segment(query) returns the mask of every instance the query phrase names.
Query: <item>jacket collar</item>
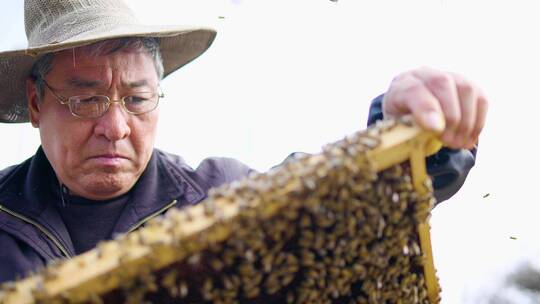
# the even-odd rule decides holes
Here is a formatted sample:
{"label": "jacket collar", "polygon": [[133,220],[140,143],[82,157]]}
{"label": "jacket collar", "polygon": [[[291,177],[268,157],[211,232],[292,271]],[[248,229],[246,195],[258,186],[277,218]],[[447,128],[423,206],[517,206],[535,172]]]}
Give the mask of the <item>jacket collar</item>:
{"label": "jacket collar", "polygon": [[52,180],[56,181],[57,179],[41,147],[40,147],[34,156],[19,165],[14,167],[0,183],[0,203],[8,208],[31,218],[36,218],[40,216],[47,207],[49,202],[53,199],[53,192],[51,191],[50,184]]}
{"label": "jacket collar", "polygon": [[[41,147],[40,147],[34,156],[21,164],[13,168],[0,181],[0,204],[37,222],[49,230],[73,253],[74,251],[72,243],[66,228],[57,210],[56,206],[61,198],[53,193],[50,185],[52,180],[57,181],[55,174]],[[202,199],[205,195],[200,188],[183,170],[181,164],[174,163],[161,152],[155,149],[145,170],[131,191],[127,206],[122,212],[117,223],[113,229],[114,233],[124,233],[134,228],[145,219],[168,206],[176,199],[178,207],[188,204],[192,204]]]}
{"label": "jacket collar", "polygon": [[126,206],[122,212],[113,230],[113,234],[125,233],[136,227],[141,221],[167,206],[172,204],[176,199],[178,205],[185,204],[184,194],[187,188],[194,187],[179,175],[173,174],[171,167],[156,149],[155,149],[147,166],[147,167],[137,182],[131,190],[130,197]]}

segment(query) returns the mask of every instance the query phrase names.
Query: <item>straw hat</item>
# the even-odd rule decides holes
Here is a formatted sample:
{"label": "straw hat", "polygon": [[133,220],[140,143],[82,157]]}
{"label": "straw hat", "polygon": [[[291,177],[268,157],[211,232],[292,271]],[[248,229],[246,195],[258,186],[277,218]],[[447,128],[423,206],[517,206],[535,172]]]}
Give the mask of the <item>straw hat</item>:
{"label": "straw hat", "polygon": [[164,75],[166,76],[201,55],[211,44],[215,37],[216,33],[213,29],[197,27],[167,26],[153,26],[141,24],[134,15],[131,9],[121,0],[25,0],[25,28],[28,41],[28,49],[0,52],[0,122],[15,123],[29,121],[27,106],[25,85],[33,64],[40,55],[90,44],[107,39],[126,37],[152,37],[159,38],[164,67]]}

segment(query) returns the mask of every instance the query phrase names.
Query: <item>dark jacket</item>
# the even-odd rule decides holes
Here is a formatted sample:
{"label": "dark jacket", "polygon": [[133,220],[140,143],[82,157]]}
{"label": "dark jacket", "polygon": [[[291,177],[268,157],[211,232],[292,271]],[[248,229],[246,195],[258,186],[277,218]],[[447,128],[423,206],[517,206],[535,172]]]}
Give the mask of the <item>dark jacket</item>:
{"label": "dark jacket", "polygon": [[[14,279],[44,266],[47,261],[75,256],[75,250],[66,227],[61,218],[57,208],[59,197],[52,193],[60,191],[51,191],[50,180],[57,180],[43,151],[40,147],[34,156],[21,164],[10,167],[0,172],[0,282]],[[203,161],[197,169],[190,168],[181,158],[155,149],[147,167],[131,191],[128,202],[114,227],[111,235],[128,232],[137,228],[153,217],[172,207],[180,208],[197,203],[206,198],[209,188],[238,179],[249,174],[250,169],[236,160],[228,158],[209,158]]]}
{"label": "dark jacket", "polygon": [[[57,179],[43,151],[40,147],[34,156],[22,163],[0,171],[0,282],[16,279],[42,267],[51,260],[69,258],[75,255],[74,247],[57,208],[59,198],[55,191],[51,191],[51,180]],[[206,198],[207,192],[210,188],[241,178],[249,174],[250,168],[233,159],[227,158],[210,158],[203,161],[197,169],[192,169],[179,157],[155,149],[147,167],[131,191],[129,199],[113,229],[113,234],[129,232],[143,225],[146,221],[172,207],[180,208],[198,203]],[[447,198],[458,190],[474,162],[474,154],[469,151],[457,151],[443,150],[428,161],[428,171],[435,174],[434,184],[442,200]],[[374,101],[370,110],[369,124],[382,117],[379,97]]]}

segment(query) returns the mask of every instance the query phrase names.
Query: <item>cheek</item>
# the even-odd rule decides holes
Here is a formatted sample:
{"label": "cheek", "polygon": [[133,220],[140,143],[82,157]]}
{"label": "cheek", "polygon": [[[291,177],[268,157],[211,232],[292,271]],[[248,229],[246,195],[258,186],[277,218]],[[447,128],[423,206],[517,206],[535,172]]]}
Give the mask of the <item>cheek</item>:
{"label": "cheek", "polygon": [[39,128],[42,146],[48,158],[55,167],[59,165],[66,166],[77,162],[77,158],[81,155],[80,151],[91,133],[91,126],[83,121],[75,121],[73,116],[67,111],[53,107],[44,107],[41,111],[40,124]]}
{"label": "cheek", "polygon": [[141,162],[144,162],[148,160],[152,152],[155,140],[157,129],[157,123],[159,114],[157,110],[146,115],[138,117],[137,121],[132,125],[132,132],[131,136],[132,143],[137,153],[140,157]]}

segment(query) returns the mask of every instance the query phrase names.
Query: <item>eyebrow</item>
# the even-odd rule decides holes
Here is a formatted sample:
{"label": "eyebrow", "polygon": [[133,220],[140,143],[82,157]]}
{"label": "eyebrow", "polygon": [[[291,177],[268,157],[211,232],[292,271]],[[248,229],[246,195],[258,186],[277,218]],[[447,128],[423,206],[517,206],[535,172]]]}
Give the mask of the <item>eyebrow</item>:
{"label": "eyebrow", "polygon": [[[66,82],[69,86],[77,88],[94,88],[102,86],[104,86],[103,82],[99,80],[91,80],[85,79],[78,77],[75,76],[67,79]],[[131,88],[135,88],[147,86],[149,85],[149,83],[146,79],[142,79],[142,80],[135,81],[126,83],[127,82],[122,82],[122,86],[124,87]]]}
{"label": "eyebrow", "polygon": [[135,81],[127,83],[123,82],[122,81],[122,86],[130,88],[136,88],[150,85],[146,79],[142,79],[142,80]]}
{"label": "eyebrow", "polygon": [[96,80],[91,80],[85,79],[78,77],[71,77],[66,80],[67,84],[72,87],[79,88],[93,88],[97,87],[102,86],[104,85],[102,81]]}

